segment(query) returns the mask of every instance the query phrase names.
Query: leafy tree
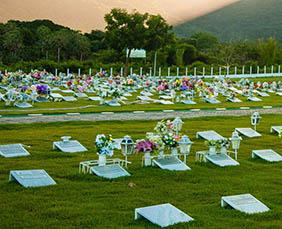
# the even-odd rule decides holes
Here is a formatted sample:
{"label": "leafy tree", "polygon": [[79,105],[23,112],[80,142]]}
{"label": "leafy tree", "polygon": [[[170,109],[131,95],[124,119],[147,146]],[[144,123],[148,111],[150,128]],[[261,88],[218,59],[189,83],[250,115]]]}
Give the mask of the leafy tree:
{"label": "leafy tree", "polygon": [[52,34],[51,41],[52,46],[57,50],[57,62],[60,62],[61,58],[61,53],[62,49],[66,47],[67,45],[67,38],[69,34],[69,31],[64,29],[62,30],[56,31],[56,32]]}
{"label": "leafy tree", "polygon": [[260,56],[261,63],[265,64],[266,65],[270,65],[276,63],[273,61],[275,61],[278,49],[278,42],[273,38],[271,37],[265,41],[263,40],[259,40],[258,43],[258,48]]}
{"label": "leafy tree", "polygon": [[45,52],[45,59],[48,60],[48,55],[50,47],[51,41],[51,31],[47,26],[41,25],[43,26],[38,27],[37,32],[38,40],[38,44],[40,48],[42,54],[43,53]]}
{"label": "leafy tree", "polygon": [[195,34],[191,36],[190,40],[193,45],[200,51],[204,52],[211,51],[215,49],[219,43],[218,38],[213,35],[209,33],[203,32],[198,32],[200,33],[195,33]]}

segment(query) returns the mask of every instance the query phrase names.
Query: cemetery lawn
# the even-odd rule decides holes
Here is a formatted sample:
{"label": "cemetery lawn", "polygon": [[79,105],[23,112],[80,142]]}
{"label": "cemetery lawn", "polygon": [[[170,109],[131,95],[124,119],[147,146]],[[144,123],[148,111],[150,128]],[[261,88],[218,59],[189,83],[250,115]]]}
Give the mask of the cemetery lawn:
{"label": "cemetery lawn", "polygon": [[[111,181],[91,175],[78,174],[78,166],[81,161],[97,159],[93,142],[96,135],[102,133],[112,134],[114,138],[119,138],[129,134],[134,139],[144,138],[146,132],[151,132],[155,125],[156,121],[100,122],[78,122],[35,124],[0,124],[0,144],[21,143],[27,145],[31,156],[11,159],[0,157],[0,228],[128,228],[159,228],[144,220],[134,221],[134,208],[165,203],[171,203],[195,219],[192,223],[176,225],[172,228],[281,228],[282,222],[282,163],[267,163],[260,160],[251,159],[251,149],[272,149],[282,155],[282,140],[276,135],[270,133],[270,125],[282,125],[282,115],[264,115],[258,130],[264,136],[253,139],[244,139],[239,150],[239,167],[220,168],[210,164],[195,162],[195,152],[206,149],[203,140],[198,140],[194,137],[197,131],[214,130],[223,136],[230,137],[235,127],[250,127],[249,117],[228,117],[198,118],[186,120],[183,129],[183,134],[188,134],[194,143],[188,164],[193,170],[184,172],[178,172],[164,171],[157,168],[141,168],[141,155],[130,156],[129,160],[133,162],[128,169],[132,176]],[[247,215],[231,209],[224,209],[220,207],[221,196],[242,194],[250,193],[269,207],[271,211],[261,214]],[[8,182],[9,170],[45,169],[58,185],[46,187],[26,189],[13,182]],[[69,135],[78,140],[90,150],[86,153],[66,154],[52,150],[52,142],[59,140],[63,135]],[[117,151],[114,157],[122,158],[121,153]]]}

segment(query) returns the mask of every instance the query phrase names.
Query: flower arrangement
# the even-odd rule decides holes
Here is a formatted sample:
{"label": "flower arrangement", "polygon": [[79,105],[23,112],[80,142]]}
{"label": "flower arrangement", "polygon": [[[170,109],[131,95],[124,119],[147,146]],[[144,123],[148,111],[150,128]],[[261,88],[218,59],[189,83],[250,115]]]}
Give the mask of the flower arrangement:
{"label": "flower arrangement", "polygon": [[175,135],[172,133],[169,133],[165,134],[162,138],[162,140],[165,146],[167,146],[171,148],[177,147],[178,146],[178,142],[180,139],[180,137]]}
{"label": "flower arrangement", "polygon": [[36,90],[38,94],[43,95],[47,95],[48,91],[48,86],[46,85],[36,85]]}
{"label": "flower arrangement", "polygon": [[153,152],[157,147],[157,146],[153,141],[147,140],[139,140],[141,141],[137,141],[135,148],[136,152],[139,153]]}
{"label": "flower arrangement", "polygon": [[217,147],[218,145],[218,141],[214,140],[209,140],[211,141],[205,141],[205,144],[209,147]]}
{"label": "flower arrangement", "polygon": [[101,155],[113,156],[113,152],[115,148],[116,150],[116,145],[113,140],[111,135],[107,135],[101,134],[96,136],[95,144],[97,149],[98,154]]}
{"label": "flower arrangement", "polygon": [[218,141],[218,146],[221,147],[229,148],[230,144],[230,141],[227,139],[223,139]]}

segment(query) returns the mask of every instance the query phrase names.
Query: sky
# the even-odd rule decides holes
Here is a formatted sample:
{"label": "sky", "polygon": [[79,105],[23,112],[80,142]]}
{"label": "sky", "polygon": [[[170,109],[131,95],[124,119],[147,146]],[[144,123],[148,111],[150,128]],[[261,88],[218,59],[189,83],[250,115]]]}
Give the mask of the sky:
{"label": "sky", "polygon": [[141,12],[147,12],[155,14],[159,13],[168,20],[169,23],[174,25],[197,17],[220,8],[237,1],[238,0],[0,0],[0,22],[5,22],[11,19],[24,20],[45,19],[49,19],[55,22],[84,32],[88,32],[94,29],[103,29],[105,25],[103,16],[111,10],[111,9],[116,7],[131,10],[136,9]]}

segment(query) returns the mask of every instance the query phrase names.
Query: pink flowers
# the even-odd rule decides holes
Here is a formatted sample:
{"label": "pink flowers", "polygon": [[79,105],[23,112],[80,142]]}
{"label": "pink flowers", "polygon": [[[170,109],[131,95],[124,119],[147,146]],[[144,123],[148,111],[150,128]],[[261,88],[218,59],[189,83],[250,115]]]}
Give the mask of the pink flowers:
{"label": "pink flowers", "polygon": [[156,145],[155,143],[149,140],[141,140],[139,141],[138,141],[135,147],[136,152],[140,153],[151,152],[155,150],[157,146]]}

